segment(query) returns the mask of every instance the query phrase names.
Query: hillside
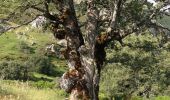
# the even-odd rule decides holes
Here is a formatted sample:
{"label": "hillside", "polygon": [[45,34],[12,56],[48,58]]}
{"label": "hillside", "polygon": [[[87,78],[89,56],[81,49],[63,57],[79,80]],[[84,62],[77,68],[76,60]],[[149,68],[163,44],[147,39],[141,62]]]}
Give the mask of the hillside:
{"label": "hillside", "polygon": [[54,39],[52,34],[48,32],[42,32],[41,29],[37,30],[28,26],[25,27],[22,27],[14,31],[14,30],[8,32],[4,34],[0,37],[0,45],[1,43],[0,52],[0,66],[1,70],[0,73],[1,77],[0,82],[0,99],[3,100],[36,100],[56,100],[56,98],[62,98],[67,95],[64,92],[58,88],[58,80],[66,69],[66,64],[64,60],[59,58],[54,54],[50,54],[45,50],[46,46],[47,46],[53,43],[54,45],[56,40]]}

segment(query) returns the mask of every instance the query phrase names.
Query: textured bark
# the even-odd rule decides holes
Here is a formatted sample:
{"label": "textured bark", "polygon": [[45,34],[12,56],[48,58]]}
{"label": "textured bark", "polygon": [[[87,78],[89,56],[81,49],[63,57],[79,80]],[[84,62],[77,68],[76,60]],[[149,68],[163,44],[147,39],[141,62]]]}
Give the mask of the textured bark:
{"label": "textured bark", "polygon": [[67,61],[69,69],[68,71],[64,73],[60,81],[60,85],[66,92],[70,93],[70,100],[87,100],[91,99],[89,97],[88,91],[86,86],[86,82],[84,78],[85,70],[84,71],[84,66],[82,66],[81,59],[80,59],[81,57],[79,51],[78,51],[80,46],[85,44],[79,27],[78,25],[78,21],[77,21],[73,3],[73,0],[69,0],[65,6],[63,5],[60,6],[63,7],[59,10],[61,11],[60,20],[61,21],[64,28],[60,29],[59,30],[59,25],[55,24],[56,25],[53,25],[54,36],[59,39],[64,39],[67,41],[65,45],[67,47],[61,51]]}
{"label": "textured bark", "polygon": [[114,8],[112,12],[111,19],[110,26],[107,31],[109,33],[113,30],[115,29],[117,18],[119,16],[120,12],[121,5],[123,0],[116,0],[113,2],[113,6]]}
{"label": "textured bark", "polygon": [[96,50],[96,40],[95,42],[97,35],[97,30],[98,18],[99,14],[97,10],[94,5],[94,1],[92,0],[88,0],[88,3],[87,18],[88,23],[87,21],[86,31],[87,29],[86,33],[85,42],[86,53],[81,53],[82,59],[82,64],[85,68],[85,81],[87,82],[86,84],[89,94],[91,100],[98,100],[99,85],[100,75],[99,75],[100,73],[98,67],[98,65],[96,59],[96,54],[95,56]]}
{"label": "textured bark", "polygon": [[87,22],[85,39],[83,39],[82,34],[78,25],[78,21],[77,21],[75,12],[72,0],[68,0],[67,6],[63,7],[62,5],[61,13],[59,22],[61,22],[64,27],[65,28],[60,29],[58,23],[53,25],[54,36],[60,40],[65,39],[63,40],[68,41],[63,45],[67,46],[61,51],[67,61],[69,69],[68,71],[64,73],[60,81],[60,85],[63,89],[69,93],[70,93],[70,100],[98,100],[99,87],[100,75],[101,68],[105,59],[105,53],[104,46],[105,48],[105,43],[102,37],[103,36],[97,36],[98,15],[98,12],[94,4],[94,0],[88,0]]}
{"label": "textured bark", "polygon": [[[66,92],[70,93],[70,95],[69,99],[72,100],[99,100],[98,96],[99,92],[99,88],[100,76],[101,69],[105,60],[106,55],[105,48],[108,42],[109,42],[114,38],[118,36],[119,36],[119,34],[115,34],[114,30],[113,32],[116,21],[116,16],[118,15],[118,11],[122,0],[118,0],[114,5],[115,8],[113,12],[108,33],[104,34],[100,34],[96,32],[98,32],[99,12],[96,7],[95,4],[95,0],[87,0],[87,19],[86,32],[85,37],[83,37],[79,27],[78,24],[78,20],[77,20],[73,2],[73,0],[61,1],[57,0],[59,1],[55,3],[59,5],[59,11],[62,13],[57,17],[52,29],[56,38],[64,42],[58,44],[64,44],[62,45],[66,47],[60,51],[64,56],[67,61],[69,69],[67,72],[65,72],[61,78],[60,83],[61,88],[65,90]],[[112,34],[113,35],[108,35],[108,34]]]}

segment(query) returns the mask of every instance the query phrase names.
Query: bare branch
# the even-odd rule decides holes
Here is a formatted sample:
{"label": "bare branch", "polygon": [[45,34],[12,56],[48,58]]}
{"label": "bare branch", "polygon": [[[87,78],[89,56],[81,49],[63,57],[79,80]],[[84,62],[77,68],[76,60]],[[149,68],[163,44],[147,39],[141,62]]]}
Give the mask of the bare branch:
{"label": "bare branch", "polygon": [[158,28],[164,29],[170,32],[170,29],[164,26],[159,23],[153,23],[149,24],[151,25]]}
{"label": "bare branch", "polygon": [[122,0],[118,0],[114,2],[114,10],[112,14],[112,17],[110,18],[112,18],[110,23],[110,27],[111,29],[115,28],[116,20],[120,12],[120,7],[122,3]]}
{"label": "bare branch", "polygon": [[46,12],[45,10],[35,6],[30,6],[30,8],[37,10],[43,13]]}
{"label": "bare branch", "polygon": [[57,23],[61,23],[63,22],[59,21],[59,19],[56,14],[56,16],[50,14],[48,6],[48,4],[45,0],[44,5],[45,5],[45,9],[43,9],[33,5],[29,7],[31,8],[39,11],[43,13],[46,18],[52,20],[52,21],[56,21]]}
{"label": "bare branch", "polygon": [[0,30],[0,34],[1,36],[4,32],[8,32],[7,31],[16,29],[29,24],[34,21],[34,20],[40,16],[43,16],[41,15],[37,15],[36,17],[31,20],[20,25],[14,26],[9,27],[1,31]]}

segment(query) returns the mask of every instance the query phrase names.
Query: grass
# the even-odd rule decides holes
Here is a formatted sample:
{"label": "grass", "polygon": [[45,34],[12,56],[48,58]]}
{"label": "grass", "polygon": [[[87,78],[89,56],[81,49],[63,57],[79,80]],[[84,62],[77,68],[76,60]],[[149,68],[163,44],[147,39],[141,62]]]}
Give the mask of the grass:
{"label": "grass", "polygon": [[41,78],[45,78],[49,80],[54,80],[55,78],[56,77],[48,76],[43,74],[37,73],[33,73],[33,76],[40,79]]}
{"label": "grass", "polygon": [[157,96],[155,100],[170,100],[170,97],[168,96],[158,96],[158,98]]}
{"label": "grass", "polygon": [[[23,27],[18,29],[14,31],[11,31],[7,32],[1,36],[0,37],[0,44],[1,44],[0,48],[0,52],[1,58],[0,56],[1,60],[3,57],[14,55],[18,57],[18,56],[22,56],[23,54],[21,51],[20,53],[17,47],[18,46],[20,42],[24,42],[27,43],[27,44],[35,49],[39,47],[43,47],[46,46],[47,42],[49,44],[55,42],[57,42],[53,39],[52,38],[52,34],[51,34],[47,32],[43,33],[43,32],[39,30],[31,29],[28,25],[27,27]],[[23,33],[26,35],[16,35],[19,33]],[[37,45],[31,45],[33,41]],[[31,30],[26,30],[29,28]]]}
{"label": "grass", "polygon": [[0,37],[0,45],[1,43],[0,52],[1,50],[0,54],[3,55],[1,54],[6,55],[7,55],[11,53],[12,54],[18,54],[19,53],[14,47],[17,45],[18,41],[15,37],[15,36],[16,35],[7,33],[5,34],[4,35]]}
{"label": "grass", "polygon": [[64,92],[65,91],[60,90],[56,88],[52,89],[47,88],[43,89],[39,89],[35,87],[30,86],[29,83],[30,82],[26,82],[12,81],[7,81],[1,80],[0,83],[0,100],[64,100],[64,99],[66,95]]}

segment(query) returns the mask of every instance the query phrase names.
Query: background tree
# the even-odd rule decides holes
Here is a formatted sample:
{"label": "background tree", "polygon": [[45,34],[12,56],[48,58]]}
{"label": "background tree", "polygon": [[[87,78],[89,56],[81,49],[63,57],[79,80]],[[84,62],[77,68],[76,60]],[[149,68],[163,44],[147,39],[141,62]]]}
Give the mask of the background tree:
{"label": "background tree", "polygon": [[[100,73],[105,60],[106,55],[105,48],[111,43],[115,40],[119,41],[122,46],[124,45],[122,39],[129,35],[133,33],[137,33],[138,34],[145,31],[149,28],[152,28],[161,32],[164,37],[170,30],[162,25],[156,21],[164,15],[168,15],[169,14],[164,12],[167,10],[161,9],[169,4],[169,0],[159,1],[157,0],[158,4],[154,6],[146,0],[91,0],[83,1],[79,4],[78,4],[72,0],[39,0],[35,1],[31,0],[25,1],[19,1],[21,0],[13,1],[3,0],[2,6],[6,6],[5,2],[10,5],[12,3],[16,4],[7,16],[1,16],[4,18],[0,21],[5,24],[10,24],[7,22],[14,22],[19,25],[8,27],[2,31],[2,32],[28,24],[34,20],[38,16],[43,15],[49,20],[51,29],[57,39],[66,41],[64,45],[65,49],[61,51],[68,63],[69,68],[68,72],[64,73],[61,79],[61,87],[70,93],[70,99],[73,100],[81,99],[86,100],[91,99],[98,100],[99,87],[100,77]],[[83,16],[87,19],[83,22],[79,21],[79,16]],[[77,5],[84,5],[85,3],[86,7],[82,7],[85,9],[79,9]],[[85,31],[82,31],[84,27]],[[84,10],[81,12],[79,11]]]}
{"label": "background tree", "polygon": [[[169,57],[169,44],[170,42],[165,43],[160,49],[159,44],[159,40],[154,36],[153,35],[146,32],[145,34],[141,34],[137,36],[134,34],[129,36],[124,39],[124,44],[125,42],[128,46],[121,47],[118,43],[114,43],[116,48],[112,49],[109,45],[106,50],[107,52],[107,60],[105,66],[102,71],[101,75],[100,90],[100,98],[118,99],[122,98],[123,100],[125,99],[129,99],[131,100],[139,98],[148,99],[155,99],[156,96],[161,95],[168,95],[169,88],[169,82],[167,78],[169,71],[169,65],[168,61],[170,60]],[[102,98],[101,96],[102,93]]]}

